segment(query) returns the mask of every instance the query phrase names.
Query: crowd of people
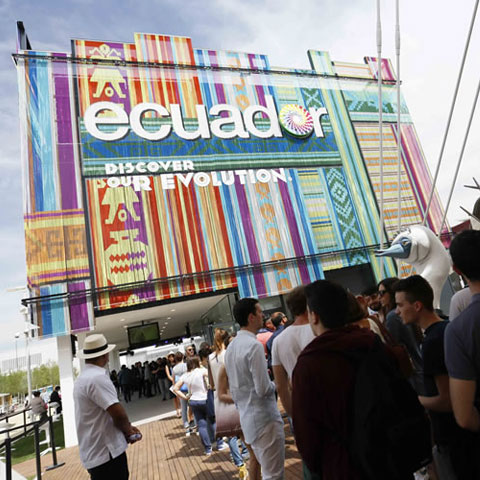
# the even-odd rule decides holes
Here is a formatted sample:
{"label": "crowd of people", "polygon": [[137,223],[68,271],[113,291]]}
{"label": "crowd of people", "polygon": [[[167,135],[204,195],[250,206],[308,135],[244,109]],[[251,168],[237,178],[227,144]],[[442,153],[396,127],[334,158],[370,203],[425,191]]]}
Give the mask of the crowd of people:
{"label": "crowd of people", "polygon": [[[403,279],[387,278],[355,295],[339,285],[324,279],[292,289],[286,300],[291,319],[282,311],[265,318],[260,302],[254,298],[243,298],[234,305],[233,314],[240,328],[234,339],[222,328],[215,331],[214,345],[202,344],[197,356],[195,350],[168,356],[164,375],[173,384],[177,414],[182,420],[186,436],[197,431],[206,456],[212,455],[213,448],[220,450],[229,448],[240,478],[275,480],[285,478],[285,434],[293,436],[302,459],[304,478],[312,480],[404,480],[417,478],[471,480],[480,478],[480,421],[477,382],[480,369],[480,231],[466,231],[455,237],[450,248],[454,268],[468,284],[469,293],[459,292],[452,299],[450,320],[434,309],[434,292],[424,277],[416,275]],[[154,394],[153,379],[144,374],[143,388],[139,394]],[[121,422],[112,420],[129,439],[133,430],[128,421]],[[158,373],[160,361],[150,371]],[[122,370],[117,379],[125,395],[121,380]]]}

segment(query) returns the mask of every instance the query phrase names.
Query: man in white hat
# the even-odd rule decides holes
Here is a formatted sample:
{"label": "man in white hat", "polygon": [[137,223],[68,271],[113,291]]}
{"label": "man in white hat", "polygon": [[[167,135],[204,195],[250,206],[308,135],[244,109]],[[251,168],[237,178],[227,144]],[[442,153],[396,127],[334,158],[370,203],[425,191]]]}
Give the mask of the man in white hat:
{"label": "man in white hat", "polygon": [[74,394],[76,426],[79,443],[80,456],[82,463],[89,473],[92,480],[111,478],[118,480],[128,480],[129,474],[126,453],[127,443],[133,443],[141,439],[140,431],[130,423],[127,413],[119,402],[116,390],[105,369],[109,359],[109,352],[114,349],[116,345],[108,344],[106,338],[100,334],[92,334],[85,339],[84,348],[78,353],[78,357],[85,360],[85,367],[76,381],[74,387]]}

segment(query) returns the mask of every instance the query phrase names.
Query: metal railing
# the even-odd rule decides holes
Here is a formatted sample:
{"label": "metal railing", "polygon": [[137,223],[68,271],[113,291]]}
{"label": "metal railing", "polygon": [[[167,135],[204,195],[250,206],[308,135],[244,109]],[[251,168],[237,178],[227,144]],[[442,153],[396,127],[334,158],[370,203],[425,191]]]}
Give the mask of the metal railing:
{"label": "metal railing", "polygon": [[[5,455],[6,476],[6,480],[12,480],[12,446],[19,440],[28,437],[33,431],[35,454],[36,478],[41,479],[42,473],[41,458],[42,454],[40,444],[40,429],[44,424],[48,422],[49,438],[49,442],[52,453],[52,458],[53,464],[45,468],[47,471],[55,469],[64,465],[64,462],[58,463],[55,440],[55,436],[52,416],[50,413],[50,408],[55,408],[50,406],[48,410],[49,414],[45,418],[27,423],[26,414],[32,409],[25,409],[20,412],[15,413],[2,418],[8,423],[8,419],[17,415],[23,414],[23,424],[0,430],[0,435],[5,435],[5,439],[0,445],[0,451]],[[22,433],[18,435],[11,434],[18,431]]]}

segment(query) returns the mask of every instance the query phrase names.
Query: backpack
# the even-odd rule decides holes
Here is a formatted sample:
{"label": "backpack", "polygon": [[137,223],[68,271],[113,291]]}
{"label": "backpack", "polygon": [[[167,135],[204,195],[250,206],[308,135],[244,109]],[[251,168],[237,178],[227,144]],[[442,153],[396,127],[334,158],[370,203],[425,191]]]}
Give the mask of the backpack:
{"label": "backpack", "polygon": [[356,371],[353,396],[350,413],[350,437],[346,443],[353,463],[365,479],[372,480],[382,479],[401,480],[431,462],[432,450],[429,420],[423,407],[419,402],[416,392],[402,375],[394,361],[389,356],[379,337],[376,336],[372,348],[367,351],[354,351],[342,353],[354,364]]}

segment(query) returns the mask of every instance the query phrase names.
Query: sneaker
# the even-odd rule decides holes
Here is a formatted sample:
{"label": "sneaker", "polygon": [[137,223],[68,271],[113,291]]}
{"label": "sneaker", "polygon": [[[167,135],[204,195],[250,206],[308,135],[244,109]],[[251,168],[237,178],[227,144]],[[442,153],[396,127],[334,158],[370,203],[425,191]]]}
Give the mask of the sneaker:
{"label": "sneaker", "polygon": [[217,445],[217,450],[220,451],[225,450],[229,448],[227,444],[225,443],[223,443],[218,446]]}
{"label": "sneaker", "polygon": [[205,455],[208,457],[212,455],[212,450],[211,448],[205,451]]}
{"label": "sneaker", "polygon": [[248,478],[248,473],[247,468],[245,464],[244,464],[239,467],[238,466],[238,471],[239,479],[244,480]]}

